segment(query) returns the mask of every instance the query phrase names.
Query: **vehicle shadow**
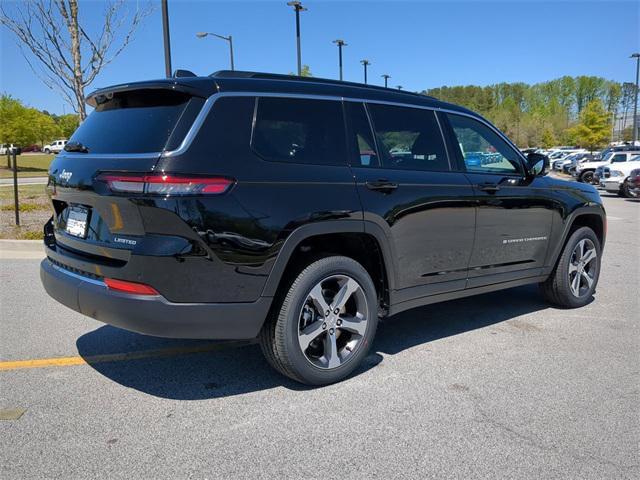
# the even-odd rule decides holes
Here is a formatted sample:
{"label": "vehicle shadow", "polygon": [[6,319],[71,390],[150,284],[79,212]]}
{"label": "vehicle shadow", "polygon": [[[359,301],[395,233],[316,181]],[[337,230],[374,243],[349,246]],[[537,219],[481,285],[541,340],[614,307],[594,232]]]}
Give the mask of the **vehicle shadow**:
{"label": "vehicle shadow", "polygon": [[[78,338],[76,344],[79,354],[98,372],[117,383],[157,397],[185,400],[197,400],[233,396],[282,386],[294,390],[309,389],[280,375],[268,366],[256,344],[249,344],[164,339],[137,334],[109,326],[103,326]],[[357,376],[379,364],[383,359],[382,353],[390,355],[443,338],[500,323],[521,315],[549,308],[534,285],[502,291],[423,307],[404,312],[380,324],[372,350],[363,364],[352,376]],[[201,345],[212,345],[212,350],[199,353],[165,355],[161,354],[141,358],[116,361],[101,361],[99,356],[146,351],[168,351],[197,349]]]}

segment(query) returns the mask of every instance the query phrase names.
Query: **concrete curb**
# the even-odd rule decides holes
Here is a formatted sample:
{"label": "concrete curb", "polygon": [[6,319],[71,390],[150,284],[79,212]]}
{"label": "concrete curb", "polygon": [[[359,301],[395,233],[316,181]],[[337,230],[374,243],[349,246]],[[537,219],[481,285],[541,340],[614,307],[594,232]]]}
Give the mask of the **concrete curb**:
{"label": "concrete curb", "polygon": [[42,240],[0,240],[0,259],[41,259],[45,257],[44,246]]}
{"label": "concrete curb", "polygon": [[43,240],[20,240],[4,239],[0,239],[0,251],[9,252],[14,252],[18,251],[23,252],[37,252],[43,254],[44,248]]}

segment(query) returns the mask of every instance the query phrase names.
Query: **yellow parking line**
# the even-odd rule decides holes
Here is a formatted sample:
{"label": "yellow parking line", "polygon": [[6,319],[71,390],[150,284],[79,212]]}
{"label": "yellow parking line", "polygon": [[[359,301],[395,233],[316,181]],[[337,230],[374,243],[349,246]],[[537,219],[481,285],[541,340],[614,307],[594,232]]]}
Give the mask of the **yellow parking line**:
{"label": "yellow parking line", "polygon": [[96,355],[83,357],[79,356],[46,358],[14,361],[0,361],[0,371],[6,371],[35,368],[58,367],[63,367],[110,362],[117,362],[141,359],[165,357],[215,351],[231,346],[246,344],[246,342],[226,342],[224,343],[207,343],[194,346],[187,346],[159,349],[110,354]]}

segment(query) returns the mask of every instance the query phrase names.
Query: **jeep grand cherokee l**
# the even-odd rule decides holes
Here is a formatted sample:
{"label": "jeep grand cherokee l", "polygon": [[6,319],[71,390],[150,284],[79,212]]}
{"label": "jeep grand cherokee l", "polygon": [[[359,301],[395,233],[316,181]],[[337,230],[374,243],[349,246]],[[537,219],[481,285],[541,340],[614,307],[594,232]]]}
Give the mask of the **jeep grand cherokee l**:
{"label": "jeep grand cherokee l", "polygon": [[94,92],[87,102],[95,108],[50,166],[48,188],[55,214],[45,227],[46,258],[41,265],[41,279],[48,293],[62,304],[100,321],[137,332],[164,337],[258,340],[269,363],[283,374],[306,384],[327,384],[344,378],[362,362],[372,342],[379,319],[422,305],[538,282],[553,305],[578,308],[590,301],[597,285],[606,230],[605,215],[598,192],[591,186],[546,177],[548,158],[534,153],[525,158],[501,132],[470,110],[421,95],[351,83],[244,72],[219,72],[209,77],[183,77],[115,86]]}

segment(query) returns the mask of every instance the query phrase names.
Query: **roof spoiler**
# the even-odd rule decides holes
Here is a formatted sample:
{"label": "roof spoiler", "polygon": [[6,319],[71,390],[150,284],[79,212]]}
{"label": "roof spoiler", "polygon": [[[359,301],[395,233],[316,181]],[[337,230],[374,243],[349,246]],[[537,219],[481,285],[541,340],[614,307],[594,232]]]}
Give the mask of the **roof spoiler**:
{"label": "roof spoiler", "polygon": [[208,95],[194,85],[184,84],[174,79],[166,79],[154,81],[138,82],[127,84],[122,84],[97,90],[93,92],[86,97],[86,103],[95,108],[99,104],[112,98],[114,94],[130,91],[141,90],[170,90],[180,92],[199,97],[207,97]]}

